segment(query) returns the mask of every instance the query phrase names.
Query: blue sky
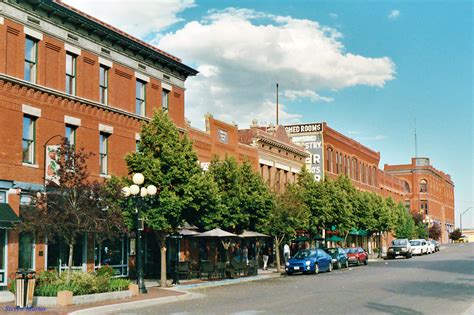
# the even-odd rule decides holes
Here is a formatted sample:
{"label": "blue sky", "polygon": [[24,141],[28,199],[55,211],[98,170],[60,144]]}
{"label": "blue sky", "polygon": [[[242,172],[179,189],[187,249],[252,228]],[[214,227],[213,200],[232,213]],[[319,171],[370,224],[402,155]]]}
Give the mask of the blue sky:
{"label": "blue sky", "polygon": [[[237,122],[244,129],[254,117],[262,123],[274,122],[274,87],[277,80],[280,86],[283,122],[327,121],[330,126],[381,153],[381,164],[408,164],[414,153],[414,116],[418,138],[418,156],[430,157],[433,166],[450,174],[455,182],[456,213],[474,205],[473,180],[473,82],[472,1],[201,1],[197,0],[155,1],[115,1],[112,11],[108,1],[65,1],[182,58],[184,62],[200,71],[200,75],[187,81],[186,115],[196,127],[202,127],[204,113],[210,112],[220,119]],[[474,208],[464,216],[463,225],[474,227]]]}

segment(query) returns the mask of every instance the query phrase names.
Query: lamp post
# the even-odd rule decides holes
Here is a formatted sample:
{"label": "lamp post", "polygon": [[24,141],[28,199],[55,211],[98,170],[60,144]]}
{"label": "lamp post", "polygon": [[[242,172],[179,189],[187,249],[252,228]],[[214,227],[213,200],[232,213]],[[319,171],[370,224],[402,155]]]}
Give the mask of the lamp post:
{"label": "lamp post", "polygon": [[429,228],[430,224],[434,221],[427,215],[426,215],[424,220],[423,221],[425,224],[426,222],[427,230],[427,237],[429,240]]}
{"label": "lamp post", "polygon": [[132,197],[135,202],[136,220],[136,233],[137,237],[136,244],[136,253],[137,275],[137,284],[138,284],[140,293],[147,293],[146,287],[144,281],[143,269],[142,250],[142,245],[141,232],[144,227],[143,221],[144,220],[140,219],[141,215],[141,201],[148,196],[154,196],[157,192],[157,188],[153,185],[146,186],[141,186],[145,180],[144,176],[140,173],[135,173],[132,178],[134,184],[128,187],[122,188],[122,194],[126,197]]}
{"label": "lamp post", "polygon": [[463,211],[460,215],[460,229],[462,235],[462,216],[467,213],[467,212],[473,208],[474,207],[468,207],[467,209]]}

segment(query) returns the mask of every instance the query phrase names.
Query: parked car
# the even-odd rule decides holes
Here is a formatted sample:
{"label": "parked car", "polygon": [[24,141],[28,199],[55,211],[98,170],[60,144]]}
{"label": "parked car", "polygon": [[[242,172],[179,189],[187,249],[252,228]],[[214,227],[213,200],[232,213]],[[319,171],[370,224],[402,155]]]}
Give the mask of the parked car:
{"label": "parked car", "polygon": [[436,249],[434,244],[429,240],[427,241],[428,249],[428,254],[430,254],[435,253]]}
{"label": "parked car", "polygon": [[412,248],[412,251],[413,255],[419,255],[428,254],[428,245],[426,240],[422,239],[413,239],[415,240],[410,240],[410,244]]}
{"label": "parked car", "polygon": [[396,239],[392,241],[387,253],[387,258],[389,259],[393,259],[397,257],[398,256],[403,256],[406,258],[411,258],[412,256],[412,250],[409,239]]}
{"label": "parked car", "polygon": [[348,257],[345,251],[341,248],[328,248],[324,250],[332,257],[332,263],[334,268],[336,269],[340,269],[343,267],[347,268],[349,266]]}
{"label": "parked car", "polygon": [[469,243],[469,239],[467,235],[463,235],[459,238],[458,242],[461,243]]}
{"label": "parked car", "polygon": [[288,275],[300,272],[305,273],[319,273],[320,271],[324,271],[331,272],[333,268],[332,262],[332,257],[325,252],[324,250],[320,249],[313,249],[309,250],[301,250],[296,253],[286,264],[285,270]]}
{"label": "parked car", "polygon": [[435,252],[438,252],[440,250],[440,246],[439,242],[435,240],[431,240],[430,242],[435,246]]}
{"label": "parked car", "polygon": [[351,248],[346,248],[345,250],[347,254],[348,258],[349,264],[354,264],[358,266],[363,263],[365,265],[369,264],[368,263],[368,254],[363,248],[359,247],[355,247]]}

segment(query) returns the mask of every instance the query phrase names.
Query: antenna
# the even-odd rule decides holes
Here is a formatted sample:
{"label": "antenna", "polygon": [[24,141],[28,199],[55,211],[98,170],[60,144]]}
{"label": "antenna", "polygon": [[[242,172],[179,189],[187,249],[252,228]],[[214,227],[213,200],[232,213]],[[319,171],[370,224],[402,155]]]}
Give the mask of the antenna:
{"label": "antenna", "polygon": [[278,126],[279,122],[279,98],[278,100],[279,94],[279,85],[280,84],[276,83],[276,126]]}
{"label": "antenna", "polygon": [[418,153],[417,140],[416,125],[416,114],[414,117],[414,132],[415,148],[415,158],[419,157],[418,156],[417,151]]}

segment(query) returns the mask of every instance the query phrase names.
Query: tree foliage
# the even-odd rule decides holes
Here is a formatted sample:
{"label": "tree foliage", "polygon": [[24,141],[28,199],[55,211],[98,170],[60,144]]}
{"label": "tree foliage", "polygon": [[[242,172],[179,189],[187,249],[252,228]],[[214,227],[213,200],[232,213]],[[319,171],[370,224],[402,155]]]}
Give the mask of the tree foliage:
{"label": "tree foliage", "polygon": [[459,229],[455,229],[454,231],[449,234],[449,238],[454,241],[456,241],[458,240],[462,237],[462,233],[460,229],[458,228]]}
{"label": "tree foliage", "polygon": [[434,240],[438,240],[442,237],[441,236],[442,233],[440,224],[436,223],[434,223],[429,229],[429,238]]}
{"label": "tree foliage", "polygon": [[93,154],[85,151],[81,148],[75,148],[64,139],[56,152],[57,156],[59,185],[49,181],[46,192],[37,192],[34,196],[34,202],[21,212],[21,221],[17,227],[20,231],[29,232],[41,235],[51,240],[55,239],[64,240],[69,247],[68,273],[70,274],[72,266],[72,258],[73,248],[77,239],[87,233],[95,236],[97,240],[113,238],[126,231],[123,221],[121,209],[110,200],[121,200],[120,188],[106,189],[102,183],[90,180],[87,161]]}

